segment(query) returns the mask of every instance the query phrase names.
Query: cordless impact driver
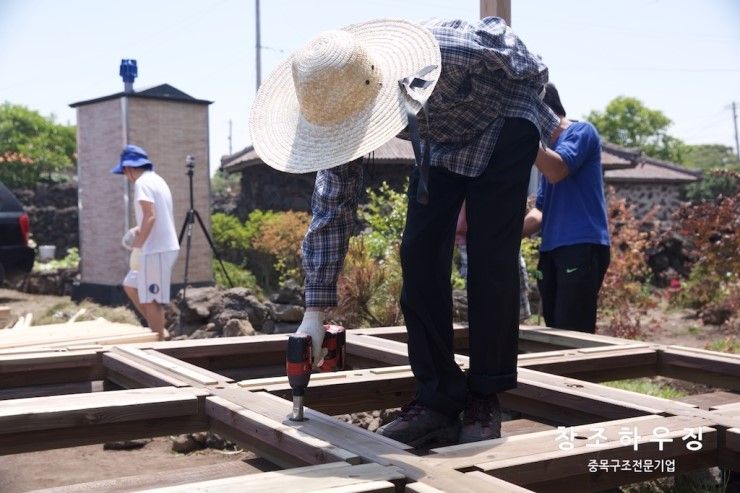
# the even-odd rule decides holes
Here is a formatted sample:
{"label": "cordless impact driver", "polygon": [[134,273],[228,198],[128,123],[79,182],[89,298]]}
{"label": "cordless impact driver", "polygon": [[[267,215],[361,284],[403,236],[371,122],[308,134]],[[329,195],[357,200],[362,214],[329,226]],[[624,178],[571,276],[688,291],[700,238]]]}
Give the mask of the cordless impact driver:
{"label": "cordless impact driver", "polygon": [[[286,358],[286,371],[293,396],[292,421],[303,421],[303,398],[311,376],[313,359],[312,350],[312,339],[310,335],[302,333],[296,333],[289,335]],[[318,367],[319,371],[324,372],[340,370],[344,368],[345,356],[345,328],[335,325],[324,325],[326,330],[322,345],[328,352]]]}

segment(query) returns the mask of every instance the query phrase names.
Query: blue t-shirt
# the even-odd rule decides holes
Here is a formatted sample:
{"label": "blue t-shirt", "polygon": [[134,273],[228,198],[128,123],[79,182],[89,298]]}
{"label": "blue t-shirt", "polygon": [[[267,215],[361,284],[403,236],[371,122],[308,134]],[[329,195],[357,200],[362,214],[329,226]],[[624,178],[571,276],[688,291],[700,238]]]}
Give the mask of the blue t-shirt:
{"label": "blue t-shirt", "polygon": [[540,250],[544,252],[563,246],[587,243],[605,245],[610,245],[604,190],[600,138],[596,129],[589,122],[574,122],[561,133],[553,147],[554,151],[560,155],[569,169],[569,175],[556,184],[549,183],[545,177],[541,178],[536,202],[536,206],[542,213],[541,235],[542,239]]}

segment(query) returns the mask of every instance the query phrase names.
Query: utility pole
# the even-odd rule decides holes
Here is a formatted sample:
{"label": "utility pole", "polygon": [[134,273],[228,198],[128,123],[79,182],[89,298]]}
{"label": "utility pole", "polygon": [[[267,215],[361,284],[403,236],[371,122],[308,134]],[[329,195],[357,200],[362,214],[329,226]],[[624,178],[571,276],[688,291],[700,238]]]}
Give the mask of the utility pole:
{"label": "utility pole", "polygon": [[229,155],[232,155],[232,120],[230,119],[228,123],[229,123],[229,132],[228,136],[229,148]]}
{"label": "utility pole", "polygon": [[480,17],[482,18],[491,16],[500,17],[506,21],[507,25],[511,26],[511,0],[480,0]]}
{"label": "utility pole", "polygon": [[733,120],[735,136],[736,150],[736,154],[739,161],[740,159],[740,145],[738,139],[738,128],[737,124],[736,103],[732,101]]}
{"label": "utility pole", "polygon": [[255,0],[256,24],[256,86],[256,90],[258,90],[261,83],[261,49],[260,26],[260,0]]}

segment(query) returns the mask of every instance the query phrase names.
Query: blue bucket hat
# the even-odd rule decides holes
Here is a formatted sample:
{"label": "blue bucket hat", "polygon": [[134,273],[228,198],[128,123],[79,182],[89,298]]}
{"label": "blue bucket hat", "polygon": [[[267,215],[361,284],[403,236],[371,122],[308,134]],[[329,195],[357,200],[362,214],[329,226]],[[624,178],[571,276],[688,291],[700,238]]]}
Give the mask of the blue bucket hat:
{"label": "blue bucket hat", "polygon": [[149,159],[147,153],[141,148],[135,145],[127,145],[121,153],[119,162],[111,171],[112,173],[121,175],[124,174],[123,169],[125,167],[140,167],[146,165],[153,165]]}

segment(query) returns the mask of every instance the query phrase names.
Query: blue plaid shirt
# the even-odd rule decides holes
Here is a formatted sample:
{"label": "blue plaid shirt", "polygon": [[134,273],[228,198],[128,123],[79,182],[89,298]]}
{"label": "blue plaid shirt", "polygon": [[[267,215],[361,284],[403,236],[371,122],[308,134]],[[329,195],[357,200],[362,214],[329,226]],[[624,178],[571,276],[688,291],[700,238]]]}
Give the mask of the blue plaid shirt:
{"label": "blue plaid shirt", "polygon": [[[559,120],[537,95],[548,80],[548,72],[540,57],[530,52],[501,18],[489,17],[474,25],[462,20],[433,20],[424,24],[435,36],[441,47],[442,65],[440,78],[427,103],[428,128],[424,128],[426,119],[422,117],[419,122],[430,148],[431,165],[443,167],[455,173],[471,177],[479,176],[488,164],[506,117],[525,118],[536,126],[543,142],[547,143]],[[336,284],[347,250],[362,184],[362,167],[353,162],[318,172],[312,202],[312,220],[303,242],[303,265],[306,275],[305,297],[307,307],[331,307],[337,305]]]}

